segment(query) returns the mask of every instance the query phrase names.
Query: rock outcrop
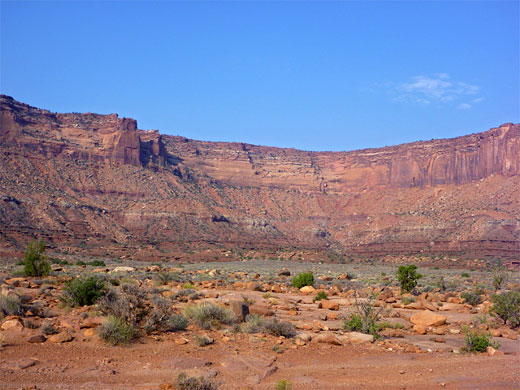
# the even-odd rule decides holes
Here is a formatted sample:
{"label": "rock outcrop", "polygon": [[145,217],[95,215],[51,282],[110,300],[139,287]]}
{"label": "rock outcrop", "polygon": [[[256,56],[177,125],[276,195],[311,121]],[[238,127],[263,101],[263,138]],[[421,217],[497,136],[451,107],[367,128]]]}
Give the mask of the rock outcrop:
{"label": "rock outcrop", "polygon": [[436,140],[349,152],[313,152],[235,143],[221,143],[198,141],[138,129],[136,121],[115,115],[51,113],[19,102],[5,95],[0,95],[0,255],[20,251],[31,237],[42,237],[58,249],[72,253],[87,251],[92,254],[129,255],[135,258],[182,258],[191,252],[199,260],[227,259],[260,251],[262,256],[331,260],[353,256],[373,257],[389,254],[418,253],[516,257],[520,254],[520,125],[508,123],[485,132],[451,139]]}

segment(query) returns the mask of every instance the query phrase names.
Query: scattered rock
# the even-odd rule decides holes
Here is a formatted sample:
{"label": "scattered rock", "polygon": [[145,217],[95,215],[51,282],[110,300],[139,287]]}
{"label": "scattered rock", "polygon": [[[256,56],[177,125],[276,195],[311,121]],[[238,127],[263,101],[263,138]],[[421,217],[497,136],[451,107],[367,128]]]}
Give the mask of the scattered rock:
{"label": "scattered rock", "polygon": [[67,331],[63,331],[57,334],[53,335],[51,335],[48,339],[48,341],[54,343],[62,343],[69,342],[73,340],[73,336],[69,333]]}
{"label": "scattered rock", "polygon": [[432,326],[438,326],[443,325],[446,321],[446,317],[428,310],[425,310],[415,314],[409,319],[413,324],[425,327]]}

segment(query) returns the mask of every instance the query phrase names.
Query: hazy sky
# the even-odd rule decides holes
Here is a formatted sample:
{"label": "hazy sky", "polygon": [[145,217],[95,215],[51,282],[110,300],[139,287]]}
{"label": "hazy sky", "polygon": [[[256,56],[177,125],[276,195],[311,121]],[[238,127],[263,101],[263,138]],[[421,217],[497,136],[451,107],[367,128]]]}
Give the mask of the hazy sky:
{"label": "hazy sky", "polygon": [[520,122],[519,32],[519,1],[398,2],[135,2],[131,1],[49,2],[1,1],[1,92],[28,104],[58,112],[80,112],[117,113],[137,119],[140,127],[202,140],[231,141],[314,150],[348,150],[389,145],[418,140],[451,137],[486,130],[506,122]]}

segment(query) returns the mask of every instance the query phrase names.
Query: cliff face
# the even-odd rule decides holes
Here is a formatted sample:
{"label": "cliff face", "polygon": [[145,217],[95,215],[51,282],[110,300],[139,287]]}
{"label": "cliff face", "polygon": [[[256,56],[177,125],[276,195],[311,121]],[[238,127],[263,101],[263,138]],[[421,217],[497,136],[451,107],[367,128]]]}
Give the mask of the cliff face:
{"label": "cliff face", "polygon": [[235,143],[218,143],[198,141],[138,129],[135,120],[112,115],[54,113],[32,107],[2,95],[0,101],[0,254],[22,249],[31,237],[43,237],[58,248],[72,252],[83,251],[93,254],[130,255],[137,258],[186,257],[189,252],[201,260],[207,252],[212,259],[253,250],[273,257],[292,252],[297,248],[307,251],[306,258],[323,258],[323,253],[345,256],[377,256],[392,253],[451,253],[515,257],[520,255],[520,125],[506,124],[485,132],[451,139],[418,142],[390,147],[349,152],[312,152]]}
{"label": "cliff face", "polygon": [[377,149],[371,149],[349,152],[308,152],[291,149],[284,149],[232,143],[214,143],[188,140],[181,137],[167,138],[168,151],[182,158],[187,165],[204,172],[214,179],[236,185],[267,186],[333,193],[355,192],[385,188],[405,188],[467,183],[487,177],[493,174],[516,175],[520,174],[520,126],[511,124],[506,124],[486,132],[452,139],[421,142]]}
{"label": "cliff face", "polygon": [[73,159],[77,158],[92,162],[119,165],[129,164],[135,166],[148,165],[151,161],[156,162],[156,167],[164,165],[164,148],[161,137],[157,132],[138,132],[136,120],[126,118],[119,118],[117,114],[103,115],[89,113],[85,114],[58,114],[38,109],[16,101],[2,94],[0,98],[0,141],[4,146],[17,147],[26,152],[50,158],[66,158]]}

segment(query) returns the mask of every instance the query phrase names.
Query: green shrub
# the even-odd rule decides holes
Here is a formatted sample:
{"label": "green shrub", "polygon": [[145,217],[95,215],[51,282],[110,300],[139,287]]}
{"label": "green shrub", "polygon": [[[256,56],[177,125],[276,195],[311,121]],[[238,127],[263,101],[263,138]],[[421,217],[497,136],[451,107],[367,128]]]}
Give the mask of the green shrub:
{"label": "green shrub", "polygon": [[498,268],[494,270],[492,280],[493,286],[495,290],[495,291],[499,290],[504,286],[507,281],[507,273],[505,269],[501,268]]}
{"label": "green shrub", "polygon": [[469,278],[470,274],[469,276],[469,273],[465,272],[462,272],[461,275],[462,278]]}
{"label": "green shrub", "polygon": [[184,330],[187,328],[188,324],[188,319],[184,316],[179,314],[175,314],[170,317],[167,322],[167,330],[172,332]]}
{"label": "green shrub", "polygon": [[403,266],[399,266],[398,270],[396,274],[401,287],[402,292],[409,292],[413,290],[417,285],[418,279],[422,278],[422,275],[416,272],[418,266],[412,265]]}
{"label": "green shrub", "polygon": [[321,291],[319,291],[315,297],[313,299],[313,303],[317,301],[324,300],[328,300],[327,294],[325,292]]}
{"label": "green shrub", "polygon": [[487,347],[490,346],[496,349],[499,349],[499,344],[492,341],[490,334],[483,333],[476,330],[469,330],[466,328],[464,329],[465,335],[465,345],[464,350],[468,352],[486,352]]}
{"label": "green shrub", "polygon": [[174,388],[177,390],[218,390],[218,385],[208,380],[203,377],[198,378],[194,377],[188,377],[185,373],[181,372],[178,375],[174,383]]}
{"label": "green shrub", "polygon": [[234,322],[235,317],[229,309],[210,303],[201,303],[199,304],[189,304],[184,307],[184,315],[191,320],[192,320],[199,326],[205,329],[210,329],[215,326],[220,327],[223,323],[228,325]]}
{"label": "green shrub", "polygon": [[301,273],[296,276],[292,279],[292,285],[297,288],[300,288],[306,286],[313,286],[314,284],[314,277],[312,272],[309,272],[305,273]]}
{"label": "green shrub", "polygon": [[182,288],[185,289],[190,289],[195,290],[196,288],[196,286],[194,284],[190,283],[186,283],[182,285]]}
{"label": "green shrub", "polygon": [[493,294],[491,298],[493,305],[490,309],[490,314],[494,315],[502,320],[505,324],[509,323],[511,327],[515,328],[520,326],[520,291],[510,291],[503,294]]}
{"label": "green shrub", "polygon": [[7,316],[16,315],[20,316],[24,314],[24,310],[19,297],[16,295],[5,295],[1,294],[0,297],[0,314],[4,313],[3,314]]}
{"label": "green shrub", "polygon": [[263,330],[266,333],[278,337],[282,336],[286,338],[291,338],[296,335],[296,331],[294,327],[290,322],[280,321],[276,318],[272,318],[264,321]]}
{"label": "green shrub", "polygon": [[464,298],[467,303],[473,306],[475,306],[481,303],[482,301],[481,296],[473,292],[465,292],[461,294],[461,297]]}
{"label": "green shrub", "polygon": [[104,295],[104,282],[98,278],[94,277],[89,277],[87,278],[79,278],[69,281],[64,288],[64,292],[61,298],[63,302],[70,306],[88,306],[94,304],[100,297]]}
{"label": "green shrub", "polygon": [[349,330],[373,335],[375,339],[379,338],[378,329],[379,331],[378,322],[382,308],[377,309],[373,303],[375,297],[369,297],[364,299],[356,299],[354,307],[354,311],[344,322],[344,327]]}
{"label": "green shrub", "polygon": [[25,276],[33,276],[40,277],[48,275],[50,273],[51,269],[50,263],[48,262],[47,258],[44,254],[45,250],[45,245],[43,241],[39,240],[38,242],[33,241],[29,243],[27,247],[25,252],[24,271]]}
{"label": "green shrub", "polygon": [[107,320],[98,328],[98,333],[101,339],[106,342],[112,345],[127,344],[133,339],[137,337],[137,331],[131,324],[127,323],[124,319],[117,317],[113,316],[109,316]]}
{"label": "green shrub", "polygon": [[411,303],[416,302],[416,298],[412,296],[413,297],[407,296],[403,296],[401,300],[403,305],[407,305]]}
{"label": "green shrub", "polygon": [[291,390],[292,388],[292,383],[289,381],[285,380],[281,380],[277,382],[275,386],[275,390]]}
{"label": "green shrub", "polygon": [[105,267],[106,265],[104,261],[98,260],[94,260],[88,263],[87,264],[87,265],[99,267]]}
{"label": "green shrub", "polygon": [[261,315],[255,314],[251,314],[247,315],[246,320],[242,327],[244,332],[249,333],[260,333],[263,329],[264,323],[264,319]]}

